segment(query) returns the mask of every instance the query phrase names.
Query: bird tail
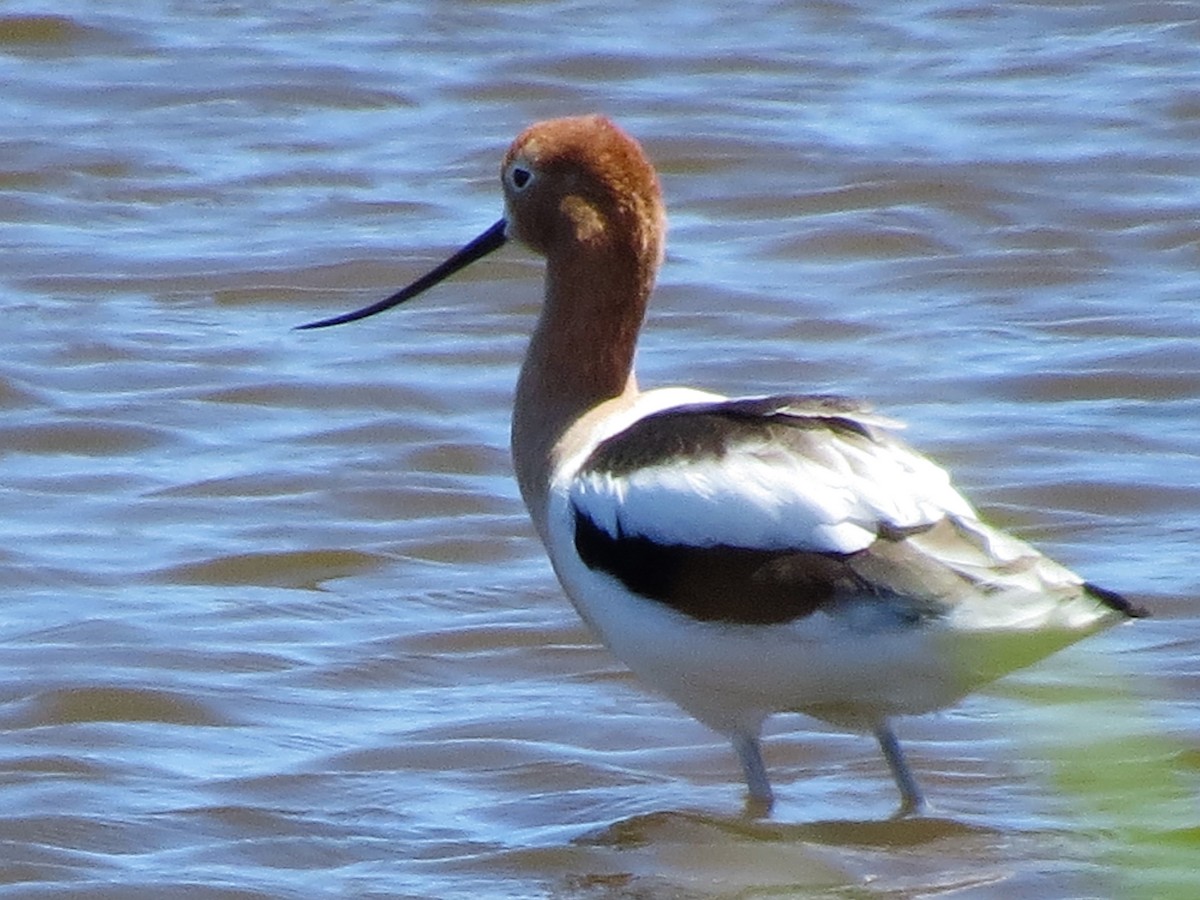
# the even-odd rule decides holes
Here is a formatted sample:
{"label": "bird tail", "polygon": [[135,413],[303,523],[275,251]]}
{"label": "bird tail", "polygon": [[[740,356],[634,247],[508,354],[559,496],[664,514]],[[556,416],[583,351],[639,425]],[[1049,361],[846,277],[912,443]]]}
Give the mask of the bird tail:
{"label": "bird tail", "polygon": [[1108,590],[1090,582],[1084,582],[1083,587],[1085,592],[1108,607],[1125,615],[1130,618],[1141,618],[1150,616],[1149,610],[1121,594]]}

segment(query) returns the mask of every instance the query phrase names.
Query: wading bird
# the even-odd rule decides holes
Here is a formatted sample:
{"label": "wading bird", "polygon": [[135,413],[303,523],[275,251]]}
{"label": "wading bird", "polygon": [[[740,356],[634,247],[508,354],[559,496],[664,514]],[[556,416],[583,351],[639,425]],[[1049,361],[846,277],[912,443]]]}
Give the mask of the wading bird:
{"label": "wading bird", "polygon": [[511,447],[521,494],[566,595],[601,640],[642,679],[732,741],[744,771],[752,810],[769,811],[773,794],[760,752],[761,725],[775,712],[794,711],[876,736],[900,792],[900,815],[919,810],[923,799],[889,724],[892,717],[944,708],[973,689],[1142,610],[1121,596],[1085,581],[1023,542],[983,523],[943,470],[896,438],[893,422],[860,403],[835,396],[795,394],[733,399],[683,386],[641,391],[633,374],[634,349],[664,250],[665,216],[656,172],[636,142],[603,116],[543,120],[522,132],[502,160],[505,216],[441,265],[402,291],[360,310],[300,327],[317,328],[368,317],[412,298],[512,239],[546,258],[545,297],[517,383]]}

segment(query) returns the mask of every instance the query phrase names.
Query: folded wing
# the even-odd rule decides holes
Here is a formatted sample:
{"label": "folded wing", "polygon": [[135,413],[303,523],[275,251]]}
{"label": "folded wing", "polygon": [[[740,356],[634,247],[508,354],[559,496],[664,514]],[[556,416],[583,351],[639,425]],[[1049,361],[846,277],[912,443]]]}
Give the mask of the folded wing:
{"label": "folded wing", "polygon": [[828,396],[781,396],[693,403],[652,412],[596,444],[573,475],[568,488],[578,555],[589,569],[613,576],[635,593],[666,604],[695,619],[740,624],[777,624],[825,611],[860,629],[902,627],[953,615],[976,627],[1033,627],[1071,606],[1070,617],[1095,618],[1120,604],[1024,543],[983,524],[943,470],[893,436],[894,424],[853,401]]}

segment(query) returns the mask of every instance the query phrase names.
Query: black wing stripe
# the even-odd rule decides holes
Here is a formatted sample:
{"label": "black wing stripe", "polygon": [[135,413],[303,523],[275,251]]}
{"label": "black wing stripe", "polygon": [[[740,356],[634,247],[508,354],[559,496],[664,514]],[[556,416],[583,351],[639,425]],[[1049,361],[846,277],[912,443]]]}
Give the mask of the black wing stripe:
{"label": "black wing stripe", "polygon": [[624,430],[602,441],[583,465],[580,473],[603,472],[615,477],[622,477],[638,470],[679,460],[720,459],[740,443],[761,441],[767,437],[806,456],[810,449],[809,442],[822,440],[829,432],[870,442],[878,440],[878,433],[867,424],[854,418],[854,413],[866,408],[842,398],[819,396],[781,396],[674,407],[642,417]]}
{"label": "black wing stripe", "polygon": [[859,572],[871,551],[847,554],[794,550],[766,550],[725,546],[700,547],[661,544],[642,535],[611,535],[578,509],[574,509],[575,547],[586,567],[613,575],[632,593],[662,603],[698,621],[753,625],[779,624],[804,618],[820,610],[864,601],[877,608],[874,617],[898,625],[914,623],[945,612],[945,606],[931,597],[905,596]]}

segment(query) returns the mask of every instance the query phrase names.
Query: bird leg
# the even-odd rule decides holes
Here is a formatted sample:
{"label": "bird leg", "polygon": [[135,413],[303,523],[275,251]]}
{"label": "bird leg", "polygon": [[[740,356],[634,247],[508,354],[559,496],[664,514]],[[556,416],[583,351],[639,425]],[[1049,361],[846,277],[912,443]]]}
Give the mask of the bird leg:
{"label": "bird leg", "polygon": [[893,818],[901,818],[919,812],[924,808],[925,802],[920,789],[907,764],[897,738],[886,721],[881,721],[873,730],[901,795],[901,804]]}
{"label": "bird leg", "polygon": [[732,736],[732,744],[742,766],[748,791],[746,810],[748,816],[759,817],[767,815],[773,806],[774,798],[768,775],[762,758],[759,740],[756,735],[739,733]]}

